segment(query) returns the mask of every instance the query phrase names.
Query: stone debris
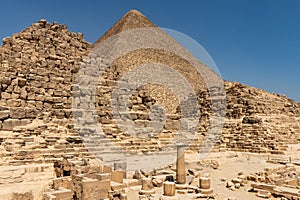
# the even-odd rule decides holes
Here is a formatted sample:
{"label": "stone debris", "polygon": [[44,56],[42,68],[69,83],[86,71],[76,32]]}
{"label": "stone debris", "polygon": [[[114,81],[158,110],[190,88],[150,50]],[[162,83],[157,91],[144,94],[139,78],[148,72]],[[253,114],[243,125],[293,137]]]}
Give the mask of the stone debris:
{"label": "stone debris", "polygon": [[257,197],[265,198],[278,197],[288,199],[300,199],[300,183],[299,179],[300,175],[300,171],[295,167],[291,165],[286,165],[281,167],[275,168],[265,168],[264,171],[252,174],[246,176],[242,174],[244,173],[239,173],[238,177],[231,180],[226,183],[226,187],[231,190],[235,190],[245,186],[250,182],[251,188],[247,191],[252,192],[256,192]]}
{"label": "stone debris", "polygon": [[21,193],[14,192],[12,196],[12,200],[32,200],[34,196],[32,191],[27,192]]}
{"label": "stone debris", "polygon": [[[186,197],[187,194],[191,199],[202,198],[214,198],[213,190],[211,188],[211,179],[209,178],[209,174],[203,174],[198,180],[198,184],[194,186],[191,181],[188,183],[179,182],[183,180],[189,180],[185,177],[190,177],[192,176],[185,173],[180,175],[178,180],[170,177],[179,177],[177,176],[172,176],[169,174],[175,173],[164,169],[157,169],[156,172],[143,177],[137,178],[136,173],[129,176],[126,172],[119,169],[127,166],[123,163],[113,163],[114,168],[101,164],[95,165],[94,160],[69,160],[65,158],[60,161],[53,164],[56,173],[56,177],[53,181],[51,185],[44,194],[43,200],[54,199],[68,199],[75,198],[79,200],[94,199],[127,199],[134,190],[135,192],[135,196],[141,199],[152,199],[154,195],[160,194],[159,199],[180,199],[182,195]],[[179,157],[184,157],[185,152],[183,147],[179,145]],[[184,162],[176,166],[180,169],[175,170],[181,172],[181,168],[185,168],[185,162]],[[132,188],[137,187],[136,190]]]}

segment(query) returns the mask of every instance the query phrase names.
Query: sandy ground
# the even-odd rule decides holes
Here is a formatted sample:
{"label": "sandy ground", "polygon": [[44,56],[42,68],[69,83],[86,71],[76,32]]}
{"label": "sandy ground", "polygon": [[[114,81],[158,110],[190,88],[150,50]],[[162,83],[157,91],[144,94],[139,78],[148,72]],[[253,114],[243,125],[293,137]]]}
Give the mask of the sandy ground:
{"label": "sandy ground", "polygon": [[[268,158],[267,154],[240,153],[234,152],[226,152],[222,153],[210,153],[206,159],[210,159],[217,160],[221,166],[217,169],[207,168],[203,168],[202,173],[209,173],[211,178],[212,190],[213,188],[217,200],[221,200],[225,199],[229,197],[234,197],[238,200],[250,200],[263,199],[256,196],[255,193],[251,193],[247,191],[251,188],[250,186],[250,182],[244,187],[233,191],[226,188],[226,182],[231,180],[237,177],[239,172],[243,172],[244,175],[247,175],[261,171],[263,171],[266,167],[270,168],[274,168],[279,167],[285,165],[279,164],[274,164],[266,162]],[[290,157],[294,160],[299,160],[300,154],[300,145],[290,145],[286,155],[282,155],[282,157]],[[199,160],[197,154],[186,154],[186,160],[187,162]],[[221,179],[226,179],[226,181],[221,181]],[[300,166],[296,166],[297,167],[300,171]],[[279,155],[268,155],[270,156],[277,156]],[[275,199],[274,197],[269,199]]]}
{"label": "sandy ground", "polygon": [[[280,157],[287,158],[291,157],[293,161],[294,160],[300,160],[300,155],[299,153],[300,145],[291,145],[289,149],[286,153],[286,155],[275,155],[263,154],[247,153],[235,152],[211,153],[204,159],[209,160],[216,160],[220,165],[218,169],[214,169],[210,167],[203,167],[198,171],[203,175],[209,173],[211,180],[211,187],[214,192],[216,200],[226,200],[230,197],[233,197],[237,200],[262,200],[263,198],[257,197],[255,193],[247,192],[251,187],[251,182],[249,181],[247,185],[233,191],[226,188],[226,183],[237,177],[239,172],[243,172],[244,175],[248,175],[250,174],[259,172],[264,170],[264,168],[275,168],[285,166],[281,164],[273,164],[265,161],[269,158],[274,158]],[[200,160],[198,154],[190,154],[186,153],[185,158],[187,163],[194,163]],[[136,187],[131,193],[131,200],[138,200],[138,192],[140,189],[140,187]],[[153,200],[158,200],[162,192],[162,188],[157,188]],[[188,196],[182,197],[182,196],[177,199],[182,200],[189,200],[193,198]],[[270,200],[280,199],[278,198],[273,198],[273,196]],[[300,166],[296,166],[299,170],[300,170]]]}
{"label": "sandy ground", "polygon": [[55,177],[54,171],[53,164],[38,164],[34,165],[10,166],[0,166],[0,178],[3,182],[0,185],[0,200],[4,200],[11,199],[11,194],[14,192],[23,193],[32,190],[34,194],[34,199],[41,199],[45,188],[51,183],[51,179]]}
{"label": "sandy ground", "polygon": [[[247,191],[250,187],[250,182],[244,187],[242,187],[233,191],[226,188],[226,182],[231,180],[237,177],[239,172],[243,172],[244,176],[245,175],[261,171],[266,167],[276,167],[279,165],[268,163],[266,163],[266,160],[260,158],[259,155],[254,155],[250,156],[250,160],[248,154],[237,153],[229,152],[224,153],[211,153],[207,159],[213,159],[218,161],[221,166],[217,169],[207,168],[203,168],[200,174],[209,173],[210,175],[212,188],[214,191],[217,200],[221,200],[225,199],[229,197],[234,197],[239,200],[248,200],[262,199],[255,196],[256,195]],[[197,160],[197,155],[187,155],[187,160],[190,161]],[[221,181],[221,179],[225,179],[227,181]]]}
{"label": "sandy ground", "polygon": [[[219,165],[218,169],[214,169],[209,167],[201,167],[200,173],[203,174],[210,173],[211,185],[215,195],[215,200],[223,200],[233,196],[238,200],[258,200],[263,198],[257,197],[255,193],[247,192],[250,188],[250,182],[244,187],[242,187],[233,191],[226,188],[226,183],[231,180],[237,177],[239,172],[243,172],[244,175],[248,175],[255,172],[263,171],[265,167],[272,168],[276,168],[285,165],[278,164],[274,164],[266,162],[269,157],[278,157],[291,158],[293,161],[298,160],[300,164],[300,145],[290,145],[286,155],[272,155],[235,152],[225,152],[211,153],[204,159],[209,160],[214,160],[218,161]],[[0,167],[0,177],[3,181],[7,176],[8,180],[12,177],[16,180],[19,180],[19,183],[0,183],[0,200],[4,200],[8,199],[12,191],[23,192],[31,190],[35,192],[35,199],[40,199],[43,189],[51,182],[50,179],[54,178],[53,167],[50,163],[44,170],[40,171],[41,166],[46,166],[44,165],[36,165],[12,167],[6,166]],[[164,155],[165,160],[161,160],[162,157],[156,155],[154,158],[141,156],[133,157],[131,163],[136,163],[132,166],[128,166],[136,169],[135,167],[141,164],[138,162],[143,162],[143,166],[148,163],[151,166],[150,162],[155,162],[161,166],[166,164],[171,160],[175,160],[173,153],[169,155]],[[200,161],[199,155],[186,153],[185,158],[187,163]],[[132,198],[128,200],[135,200],[134,196],[137,197],[137,193],[140,189],[140,185],[132,191]],[[155,198],[159,199],[162,188],[157,188],[157,193]],[[183,198],[183,197],[179,200],[189,200],[189,197]],[[296,166],[298,169],[300,172],[300,166]],[[274,200],[276,198],[270,198],[270,200]],[[20,179],[25,181],[21,183]],[[29,174],[28,171],[33,170]],[[27,173],[24,172],[26,168]]]}

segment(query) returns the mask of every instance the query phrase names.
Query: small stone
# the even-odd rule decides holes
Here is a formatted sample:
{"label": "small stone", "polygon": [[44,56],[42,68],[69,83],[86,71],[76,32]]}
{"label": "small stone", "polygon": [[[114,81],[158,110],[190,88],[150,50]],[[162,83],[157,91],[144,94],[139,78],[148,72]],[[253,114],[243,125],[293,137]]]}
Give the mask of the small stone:
{"label": "small stone", "polygon": [[163,183],[163,180],[156,178],[152,180],[153,185],[156,187],[162,187]]}
{"label": "small stone", "polygon": [[225,182],[227,179],[228,178],[222,177],[221,176],[220,181]]}
{"label": "small stone", "polygon": [[229,181],[226,183],[226,187],[231,188],[229,187],[235,186],[233,185],[235,184],[230,181]]}
{"label": "small stone", "polygon": [[234,179],[232,179],[232,183],[237,184],[235,183],[239,183],[239,185],[242,181],[242,179],[236,178]]}

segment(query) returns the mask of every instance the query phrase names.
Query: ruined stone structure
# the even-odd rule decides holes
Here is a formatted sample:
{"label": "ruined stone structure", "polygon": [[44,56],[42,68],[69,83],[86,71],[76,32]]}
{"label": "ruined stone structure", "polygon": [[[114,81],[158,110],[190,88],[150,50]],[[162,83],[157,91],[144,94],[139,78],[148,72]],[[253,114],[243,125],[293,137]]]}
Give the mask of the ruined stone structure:
{"label": "ruined stone structure", "polygon": [[[157,27],[138,11],[130,11],[94,44],[86,42],[82,34],[69,32],[66,26],[41,20],[20,32],[2,40],[3,44],[0,48],[0,91],[0,166],[15,166],[20,172],[20,176],[4,178],[0,177],[0,184],[14,183],[17,179],[20,183],[28,179],[23,175],[31,170],[35,173],[49,173],[43,177],[46,181],[57,177],[51,191],[44,195],[44,199],[69,199],[75,197],[79,199],[98,199],[95,197],[83,195],[96,195],[104,198],[115,197],[125,200],[123,189],[130,185],[140,185],[141,182],[122,182],[126,177],[120,169],[114,171],[108,166],[101,166],[90,173],[86,162],[94,157],[85,147],[74,123],[73,117],[81,117],[82,112],[72,109],[72,103],[84,104],[83,92],[76,94],[74,83],[78,72],[82,63],[91,62],[87,56],[93,48],[109,37],[120,32],[136,28]],[[160,133],[149,138],[133,138],[123,132],[113,120],[110,100],[113,87],[118,79],[124,74],[135,67],[148,62],[155,62],[165,64],[177,70],[187,78],[191,83],[199,101],[201,116],[199,126],[193,141],[186,150],[190,152],[197,152],[205,136],[209,121],[211,108],[211,100],[202,78],[193,69],[191,64],[171,53],[153,49],[141,49],[122,56],[113,62],[106,70],[100,80],[96,93],[96,102],[97,118],[107,138],[101,138],[101,142],[109,141],[131,153],[145,154],[151,152],[158,152],[174,138],[180,120],[179,103],[170,91],[160,86],[150,85],[140,88],[133,94],[130,100],[130,118],[141,127],[148,125],[151,120],[148,111],[152,105],[159,104],[166,108],[167,119]],[[225,82],[227,105],[227,112],[222,134],[213,151],[224,151],[229,150],[262,153],[283,154],[289,144],[295,144],[300,142],[300,104],[281,95],[274,94],[234,82]],[[173,184],[165,184],[167,194],[173,194]],[[102,146],[98,153],[114,151],[109,147]],[[31,193],[23,193],[24,199],[32,199]],[[51,174],[50,167],[54,162],[55,174]],[[107,65],[106,61],[99,59],[99,64]],[[73,164],[68,163],[67,159],[74,159]],[[91,132],[96,131],[87,127],[86,131]],[[37,165],[31,169],[27,165]],[[14,199],[18,199],[18,194],[14,194]],[[84,176],[80,172],[91,175]],[[97,190],[100,186],[104,190]],[[202,183],[207,180],[201,179]]]}

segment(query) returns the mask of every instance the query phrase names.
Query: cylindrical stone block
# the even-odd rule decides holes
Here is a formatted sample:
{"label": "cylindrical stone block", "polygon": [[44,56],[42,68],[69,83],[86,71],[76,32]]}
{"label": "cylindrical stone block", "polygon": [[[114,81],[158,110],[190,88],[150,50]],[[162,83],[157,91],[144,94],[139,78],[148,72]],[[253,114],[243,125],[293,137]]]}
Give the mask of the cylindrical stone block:
{"label": "cylindrical stone block", "polygon": [[199,179],[199,183],[200,189],[210,189],[211,185],[210,187],[211,182],[210,178],[206,177],[200,177]]}
{"label": "cylindrical stone block", "polygon": [[152,183],[152,179],[150,178],[142,178],[142,190],[146,191],[151,190],[154,188],[153,184]]}
{"label": "cylindrical stone block", "polygon": [[163,183],[163,187],[164,195],[167,196],[175,196],[175,183],[173,182],[167,182],[169,181]]}
{"label": "cylindrical stone block", "polygon": [[185,160],[184,153],[185,149],[183,145],[178,145],[177,148],[177,154],[176,171],[176,179],[178,184],[185,184],[186,182],[185,164]]}

